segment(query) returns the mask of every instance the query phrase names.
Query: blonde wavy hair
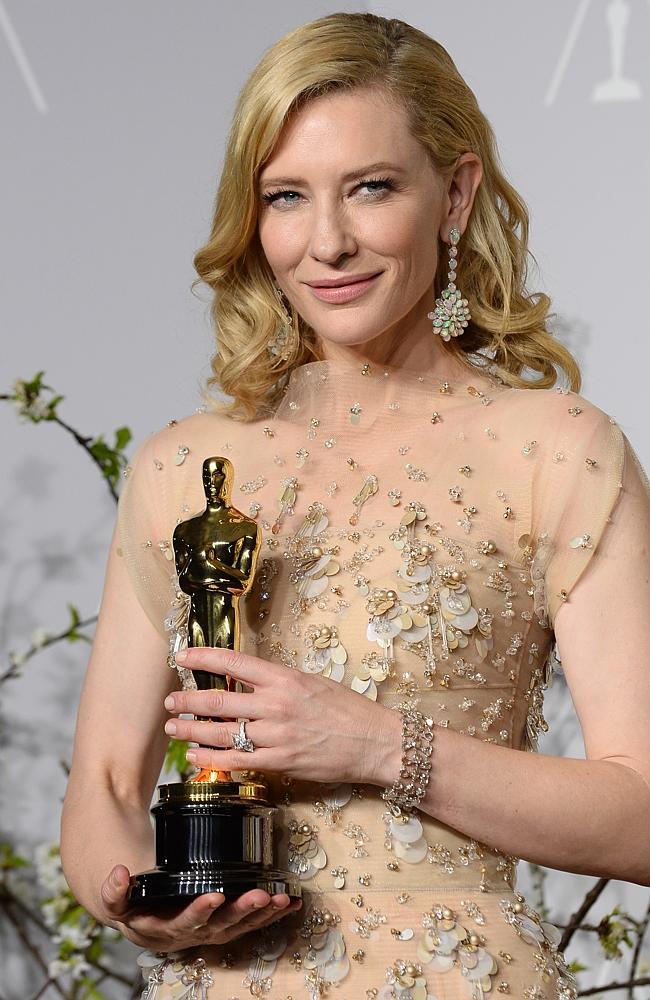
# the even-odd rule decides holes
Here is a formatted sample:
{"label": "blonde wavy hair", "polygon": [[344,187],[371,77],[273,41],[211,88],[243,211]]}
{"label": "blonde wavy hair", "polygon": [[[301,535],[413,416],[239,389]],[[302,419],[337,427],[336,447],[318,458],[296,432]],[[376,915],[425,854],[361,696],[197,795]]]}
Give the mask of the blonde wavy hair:
{"label": "blonde wavy hair", "polygon": [[[412,134],[424,146],[436,171],[448,177],[461,153],[471,150],[482,159],[483,177],[476,193],[459,260],[457,285],[468,300],[472,318],[462,337],[439,344],[470,369],[487,367],[508,385],[524,388],[550,388],[558,381],[558,368],[574,391],[581,391],[581,374],[575,358],[546,328],[551,299],[544,293],[526,291],[529,217],[524,201],[503,175],[493,129],[446,50],[434,39],[404,21],[366,13],[339,12],[306,23],[281,38],[262,57],[241,91],[230,128],[209,240],[193,257],[198,279],[212,289],[211,315],[217,347],[206,384],[206,399],[212,407],[240,420],[250,420],[269,412],[295,366],[319,359],[314,331],[292,307],[289,357],[270,357],[267,346],[285,317],[274,289],[274,279],[257,235],[259,173],[272,153],[288,116],[313,98],[341,89],[378,86],[406,109]],[[434,289],[437,297],[446,285],[447,255],[442,240]],[[224,402],[209,394],[214,386],[232,399]],[[525,378],[526,369],[540,377]]]}

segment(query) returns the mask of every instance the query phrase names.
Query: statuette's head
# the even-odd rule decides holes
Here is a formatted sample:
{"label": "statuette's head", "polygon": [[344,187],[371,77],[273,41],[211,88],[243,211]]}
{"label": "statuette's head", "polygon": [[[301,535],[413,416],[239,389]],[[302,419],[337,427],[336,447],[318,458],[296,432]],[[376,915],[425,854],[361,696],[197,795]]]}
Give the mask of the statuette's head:
{"label": "statuette's head", "polygon": [[215,457],[204,459],[202,470],[204,491],[208,502],[228,501],[232,482],[232,465],[226,457]]}

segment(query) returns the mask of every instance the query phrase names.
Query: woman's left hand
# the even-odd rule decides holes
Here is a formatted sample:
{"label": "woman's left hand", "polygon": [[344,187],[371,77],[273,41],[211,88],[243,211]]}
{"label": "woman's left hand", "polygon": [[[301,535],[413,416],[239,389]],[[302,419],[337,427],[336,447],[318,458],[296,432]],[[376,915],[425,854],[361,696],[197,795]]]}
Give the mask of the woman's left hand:
{"label": "woman's left hand", "polygon": [[218,720],[246,718],[246,733],[256,747],[253,752],[233,749],[231,735],[239,732],[238,722],[173,719],[167,722],[164,730],[174,738],[202,744],[188,751],[188,760],[202,768],[233,771],[249,769],[279,773],[299,780],[390,785],[399,773],[401,753],[401,716],[399,712],[374,702],[331,679],[293,669],[250,655],[224,648],[192,647],[176,655],[176,660],[188,669],[206,671],[229,676],[253,688],[250,693],[215,689],[175,692],[165,700],[165,706],[172,714],[189,713]]}

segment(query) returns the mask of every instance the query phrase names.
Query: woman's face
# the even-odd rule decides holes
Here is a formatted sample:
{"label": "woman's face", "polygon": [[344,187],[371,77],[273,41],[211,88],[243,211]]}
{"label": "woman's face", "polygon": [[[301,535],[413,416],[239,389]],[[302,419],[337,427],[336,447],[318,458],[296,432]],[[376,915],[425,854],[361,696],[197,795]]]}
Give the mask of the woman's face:
{"label": "woman's face", "polygon": [[[406,112],[392,103],[380,89],[358,89],[353,92],[338,92],[311,100],[287,122],[273,153],[261,171],[259,185],[259,235],[264,252],[278,284],[300,315],[316,331],[324,357],[363,345],[366,357],[378,352],[386,361],[393,351],[409,342],[409,355],[418,339],[434,340],[427,314],[433,309],[439,235],[447,241],[454,224],[463,231],[480,178],[480,161],[472,154],[463,154],[464,164],[447,184],[434,169],[425,150],[409,132]],[[320,281],[337,282],[365,275],[376,276],[365,282],[324,291],[310,286]]]}

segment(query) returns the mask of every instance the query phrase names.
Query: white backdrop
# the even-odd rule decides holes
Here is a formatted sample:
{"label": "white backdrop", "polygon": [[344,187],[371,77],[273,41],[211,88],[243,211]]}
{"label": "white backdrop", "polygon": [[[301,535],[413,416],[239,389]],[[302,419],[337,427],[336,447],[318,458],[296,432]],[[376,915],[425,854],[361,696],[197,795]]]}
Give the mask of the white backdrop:
{"label": "white backdrop", "polygon": [[[368,5],[285,0],[276,3],[161,0],[0,0],[0,103],[2,119],[0,391],[44,368],[47,382],[67,397],[59,412],[74,426],[91,436],[127,423],[137,439],[194,409],[212,345],[206,305],[191,294],[192,256],[207,236],[227,128],[238,90],[264,49],[292,27],[330,11],[366,9],[412,22],[445,44],[495,128],[507,176],[530,206],[531,249],[540,267],[530,284],[551,294],[558,317],[556,333],[579,358],[585,375],[584,394],[614,416],[650,469],[650,438],[645,417],[649,351],[644,299],[648,214],[650,4],[645,0],[550,0],[538,5],[517,0],[418,0]],[[4,463],[0,517],[0,672],[10,651],[25,649],[37,627],[55,632],[67,625],[67,601],[89,616],[97,609],[114,509],[105,487],[81,450],[55,426],[20,425],[7,403],[0,410]],[[77,696],[88,650],[81,644],[48,651],[28,664],[22,677],[3,688],[2,778],[5,831],[18,836],[26,848],[56,838],[64,778],[59,761],[69,759]],[[541,749],[577,756],[583,753],[568,694],[560,679],[547,698],[551,731]],[[561,914],[591,879],[554,873],[549,876],[550,916]],[[616,883],[600,910],[623,900],[638,911],[646,892]],[[569,956],[592,961],[588,942],[575,938]],[[22,998],[21,970],[13,963],[9,984]],[[601,963],[601,982],[614,978],[618,968]]]}

